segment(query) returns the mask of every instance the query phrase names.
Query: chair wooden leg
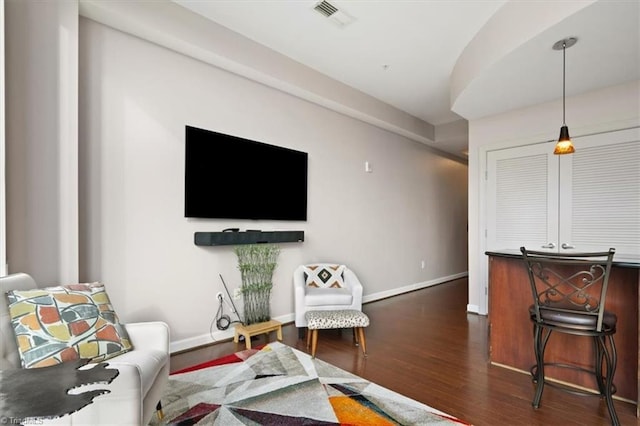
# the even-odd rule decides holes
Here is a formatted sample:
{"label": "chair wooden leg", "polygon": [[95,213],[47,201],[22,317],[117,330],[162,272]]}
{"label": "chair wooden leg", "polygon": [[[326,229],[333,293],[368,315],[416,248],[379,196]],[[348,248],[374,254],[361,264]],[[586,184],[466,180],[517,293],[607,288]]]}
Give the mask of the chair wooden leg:
{"label": "chair wooden leg", "polygon": [[156,408],[156,413],[158,420],[162,420],[164,417],[164,413],[163,413],[161,401],[158,401]]}
{"label": "chair wooden leg", "polygon": [[362,348],[363,353],[366,358],[366,345],[364,329],[363,327],[358,327],[357,330],[359,338],[360,345]]}
{"label": "chair wooden leg", "polygon": [[315,358],[316,349],[317,347],[318,329],[314,329],[311,333],[311,352],[312,358]]}

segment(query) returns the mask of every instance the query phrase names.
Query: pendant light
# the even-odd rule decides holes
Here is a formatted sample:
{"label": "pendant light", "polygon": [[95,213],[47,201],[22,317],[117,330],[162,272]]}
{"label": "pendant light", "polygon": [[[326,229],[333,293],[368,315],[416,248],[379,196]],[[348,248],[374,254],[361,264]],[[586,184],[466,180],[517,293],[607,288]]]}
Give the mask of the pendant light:
{"label": "pendant light", "polygon": [[554,154],[559,155],[575,153],[575,149],[570,138],[568,128],[565,119],[565,100],[566,60],[566,49],[572,46],[577,42],[577,38],[573,37],[560,40],[553,45],[554,50],[563,50],[563,93],[562,97],[563,101],[563,124],[560,130],[560,135],[554,150]]}

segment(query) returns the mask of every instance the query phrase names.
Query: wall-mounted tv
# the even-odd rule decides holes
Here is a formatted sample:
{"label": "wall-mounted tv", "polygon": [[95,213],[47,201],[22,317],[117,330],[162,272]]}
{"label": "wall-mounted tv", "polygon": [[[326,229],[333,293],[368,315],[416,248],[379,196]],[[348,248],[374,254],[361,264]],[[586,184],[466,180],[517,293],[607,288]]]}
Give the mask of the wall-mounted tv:
{"label": "wall-mounted tv", "polygon": [[185,217],[196,218],[273,220],[306,221],[307,215],[307,173],[308,153],[186,125],[185,133]]}

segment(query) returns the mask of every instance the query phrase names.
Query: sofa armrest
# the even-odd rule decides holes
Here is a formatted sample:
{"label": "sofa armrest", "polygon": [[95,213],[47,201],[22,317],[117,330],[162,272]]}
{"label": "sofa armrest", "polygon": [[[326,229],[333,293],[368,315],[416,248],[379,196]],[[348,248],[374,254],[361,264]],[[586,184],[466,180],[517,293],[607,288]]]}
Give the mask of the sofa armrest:
{"label": "sofa armrest", "polygon": [[16,367],[16,365],[5,358],[0,358],[0,371],[5,370],[18,368],[20,367]]}
{"label": "sofa armrest", "polygon": [[166,323],[159,321],[152,322],[129,323],[124,325],[128,333],[134,348],[145,349],[154,349],[169,353],[170,333],[168,325]]}

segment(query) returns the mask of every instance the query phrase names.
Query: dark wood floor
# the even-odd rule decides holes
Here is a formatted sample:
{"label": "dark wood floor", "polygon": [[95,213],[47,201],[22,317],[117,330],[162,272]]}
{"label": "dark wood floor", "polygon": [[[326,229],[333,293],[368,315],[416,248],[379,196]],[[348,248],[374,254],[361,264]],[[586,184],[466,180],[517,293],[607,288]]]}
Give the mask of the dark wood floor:
{"label": "dark wood floor", "polygon": [[[536,410],[532,408],[533,386],[528,375],[489,364],[488,359],[487,317],[467,313],[467,279],[454,281],[363,305],[363,311],[370,317],[371,325],[365,330],[368,356],[364,358],[359,348],[354,346],[350,330],[320,330],[316,357],[392,390],[453,415],[477,426],[488,425],[608,425],[610,422],[605,403],[596,397],[582,397],[569,394],[550,387],[545,388],[541,407]],[[227,341],[171,356],[171,367],[173,371],[244,349],[244,344]],[[616,400],[615,405],[622,425],[639,425],[634,404]],[[298,331],[292,323],[282,327],[284,344],[306,351],[305,341],[298,339]],[[253,342],[257,345],[267,342],[264,335]]]}

